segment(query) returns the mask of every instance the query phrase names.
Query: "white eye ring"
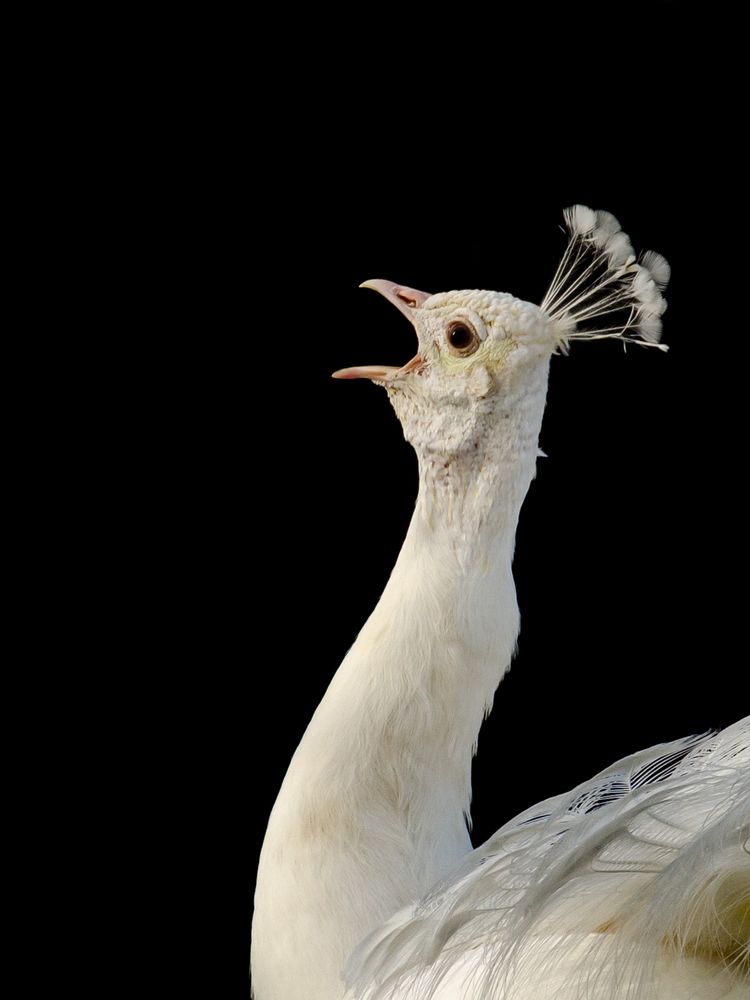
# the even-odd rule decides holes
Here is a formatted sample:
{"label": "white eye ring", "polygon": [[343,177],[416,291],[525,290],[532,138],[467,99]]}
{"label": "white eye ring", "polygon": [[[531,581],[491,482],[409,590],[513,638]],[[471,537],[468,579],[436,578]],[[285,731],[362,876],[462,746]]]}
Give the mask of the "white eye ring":
{"label": "white eye ring", "polygon": [[465,357],[475,353],[481,342],[479,337],[471,324],[466,320],[457,320],[450,323],[446,330],[446,339],[450,352],[457,356]]}

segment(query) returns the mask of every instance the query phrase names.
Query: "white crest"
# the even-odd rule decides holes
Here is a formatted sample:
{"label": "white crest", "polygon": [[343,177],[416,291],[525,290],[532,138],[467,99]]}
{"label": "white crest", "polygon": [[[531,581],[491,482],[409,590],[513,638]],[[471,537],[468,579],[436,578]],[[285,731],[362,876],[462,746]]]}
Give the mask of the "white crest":
{"label": "white crest", "polygon": [[666,346],[659,343],[662,326],[661,317],[667,306],[663,293],[670,276],[670,266],[663,256],[653,251],[646,251],[637,260],[627,234],[623,232],[617,219],[609,212],[593,210],[583,205],[576,205],[563,210],[570,240],[541,306],[553,322],[564,351],[570,340],[613,338],[667,350]]}

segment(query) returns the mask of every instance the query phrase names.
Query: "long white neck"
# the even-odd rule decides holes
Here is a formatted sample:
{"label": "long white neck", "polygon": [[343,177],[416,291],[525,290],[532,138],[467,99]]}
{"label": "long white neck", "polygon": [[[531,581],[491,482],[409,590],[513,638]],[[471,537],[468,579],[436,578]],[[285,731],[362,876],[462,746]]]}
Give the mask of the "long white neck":
{"label": "long white neck", "polygon": [[527,383],[518,398],[508,399],[501,435],[473,453],[449,458],[420,454],[420,491],[407,537],[384,593],[335,676],[292,761],[270,819],[259,870],[253,931],[252,972],[256,1000],[335,1000],[344,994],[340,971],[358,941],[399,908],[423,894],[471,848],[466,823],[471,797],[471,762],[480,726],[514,651],[520,623],[511,566],[519,509],[534,473],[547,377],[546,364],[534,386]]}

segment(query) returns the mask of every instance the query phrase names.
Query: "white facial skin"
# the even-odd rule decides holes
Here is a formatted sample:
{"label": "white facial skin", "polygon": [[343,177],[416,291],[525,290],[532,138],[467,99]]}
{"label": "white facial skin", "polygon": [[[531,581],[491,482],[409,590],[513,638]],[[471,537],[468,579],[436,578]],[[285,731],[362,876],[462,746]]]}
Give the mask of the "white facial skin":
{"label": "white facial skin", "polygon": [[506,409],[529,391],[537,391],[539,380],[533,372],[546,373],[548,360],[558,344],[545,314],[540,308],[506,293],[472,290],[445,292],[431,296],[409,314],[417,332],[421,362],[408,371],[382,370],[382,377],[368,376],[387,389],[406,436],[419,455],[453,456],[478,448],[484,436],[491,435],[493,425],[502,423]]}

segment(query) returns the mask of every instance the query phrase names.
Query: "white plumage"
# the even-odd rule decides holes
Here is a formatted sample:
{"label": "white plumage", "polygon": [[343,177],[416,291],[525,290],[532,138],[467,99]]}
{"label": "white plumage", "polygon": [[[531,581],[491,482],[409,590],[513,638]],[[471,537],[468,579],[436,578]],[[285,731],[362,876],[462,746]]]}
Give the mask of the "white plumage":
{"label": "white plumage", "polygon": [[746,719],[720,734],[658,746],[620,761],[572,791],[537,805],[509,823],[470,856],[423,900],[397,914],[359,947],[347,967],[356,998],[501,997],[593,997],[614,1000],[663,1000],[693,996],[747,997],[748,910],[750,888],[748,808],[750,797],[750,723]]}
{"label": "white plumage", "polygon": [[465,820],[469,810],[471,760],[483,718],[514,652],[519,622],[511,565],[518,512],[535,471],[550,355],[575,340],[608,337],[658,347],[669,265],[652,251],[637,259],[613,215],[577,206],[565,212],[570,242],[541,308],[503,293],[464,291],[431,295],[383,281],[369,282],[412,320],[418,333],[419,353],[400,369],[374,365],[337,372],[340,378],[368,377],[385,387],[419,460],[420,489],[409,532],[383,596],[336,674],[290,765],[268,825],[258,876],[251,970],[256,1000],[613,1000],[739,1000],[750,992],[750,718],[718,734],[651,748],[619,762],[570,793],[543,802],[506,825],[483,846],[472,851]]}

